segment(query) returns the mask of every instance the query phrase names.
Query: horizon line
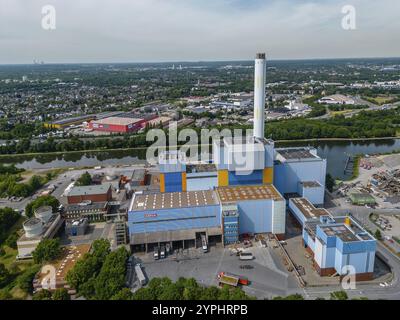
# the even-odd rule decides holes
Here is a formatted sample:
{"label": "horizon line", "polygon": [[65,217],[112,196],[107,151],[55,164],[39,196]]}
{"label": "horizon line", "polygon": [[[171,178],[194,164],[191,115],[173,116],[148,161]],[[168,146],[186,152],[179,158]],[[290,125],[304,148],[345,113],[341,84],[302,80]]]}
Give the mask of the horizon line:
{"label": "horizon line", "polygon": [[[255,59],[244,60],[240,59],[216,60],[205,59],[201,60],[177,60],[155,61],[124,61],[126,62],[121,61],[105,62],[107,61],[99,62],[83,62],[85,61],[77,62],[46,62],[43,60],[44,64],[38,63],[22,63],[0,63],[0,66],[33,66],[56,65],[68,65],[91,64],[155,64],[164,64],[187,63],[199,63],[203,62],[207,63],[212,62],[250,62]],[[395,56],[355,57],[345,57],[339,58],[329,57],[323,58],[319,57],[313,58],[290,58],[286,59],[278,58],[274,58],[268,59],[268,54],[266,61],[274,61],[278,62],[283,61],[297,61],[338,60],[359,60],[366,59],[364,60],[383,59],[400,59],[400,56]]]}

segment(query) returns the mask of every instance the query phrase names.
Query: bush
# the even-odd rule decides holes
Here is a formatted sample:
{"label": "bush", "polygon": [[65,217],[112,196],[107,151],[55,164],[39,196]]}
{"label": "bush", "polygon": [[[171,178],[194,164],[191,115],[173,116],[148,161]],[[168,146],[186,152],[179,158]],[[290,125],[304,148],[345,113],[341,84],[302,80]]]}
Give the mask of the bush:
{"label": "bush", "polygon": [[40,270],[40,266],[39,265],[35,265],[27,269],[19,276],[17,278],[16,282],[20,289],[21,289],[27,293],[32,293],[33,291],[33,280],[35,276],[39,271]]}
{"label": "bush", "polygon": [[70,296],[65,288],[62,288],[58,289],[53,293],[52,298],[54,300],[70,300]]}
{"label": "bush", "polygon": [[32,253],[33,259],[35,263],[40,264],[44,262],[51,261],[55,259],[61,255],[62,249],[61,250],[59,239],[55,238],[56,239],[43,239]]}
{"label": "bush", "polygon": [[331,300],[348,300],[348,296],[346,292],[342,290],[343,291],[339,291],[331,292],[330,294]]}
{"label": "bush", "polygon": [[35,300],[51,300],[52,296],[52,293],[48,290],[43,289],[34,294],[32,299]]}
{"label": "bush", "polygon": [[9,284],[9,282],[11,279],[11,275],[8,270],[5,266],[4,264],[0,263],[0,288],[2,288]]}
{"label": "bush", "polygon": [[51,206],[53,210],[53,212],[56,212],[60,204],[58,200],[54,197],[50,195],[45,195],[47,196],[43,196],[39,197],[33,201],[28,204],[25,209],[25,213],[27,217],[31,217],[34,215],[34,211],[38,208],[42,206]]}

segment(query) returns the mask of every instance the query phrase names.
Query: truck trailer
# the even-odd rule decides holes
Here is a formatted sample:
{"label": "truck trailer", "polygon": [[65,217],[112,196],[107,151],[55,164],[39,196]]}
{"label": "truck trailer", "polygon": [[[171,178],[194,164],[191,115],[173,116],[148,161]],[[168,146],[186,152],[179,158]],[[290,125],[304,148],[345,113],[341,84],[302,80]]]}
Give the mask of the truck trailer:
{"label": "truck trailer", "polygon": [[220,272],[218,275],[219,284],[220,286],[225,284],[230,286],[237,287],[239,284],[247,286],[249,283],[248,279],[245,277],[232,274],[224,272]]}

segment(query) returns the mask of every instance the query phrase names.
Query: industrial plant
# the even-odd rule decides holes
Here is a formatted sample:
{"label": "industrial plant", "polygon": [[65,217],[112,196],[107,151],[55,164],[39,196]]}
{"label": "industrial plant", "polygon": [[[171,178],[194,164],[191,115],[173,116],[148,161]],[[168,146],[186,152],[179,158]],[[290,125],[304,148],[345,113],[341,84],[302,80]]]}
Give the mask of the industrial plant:
{"label": "industrial plant", "polygon": [[226,137],[213,143],[213,163],[198,165],[199,170],[193,170],[193,165],[187,161],[184,153],[176,150],[165,151],[159,155],[160,192],[150,192],[142,191],[134,193],[128,212],[128,226],[131,245],[133,252],[143,251],[148,252],[166,246],[172,249],[202,246],[202,239],[206,239],[208,244],[221,243],[225,246],[234,244],[245,235],[269,234],[280,240],[285,239],[286,213],[288,206],[303,228],[304,248],[312,253],[317,271],[321,276],[345,273],[343,266],[350,264],[356,265],[356,272],[360,280],[371,278],[374,261],[376,241],[370,234],[349,217],[333,217],[324,209],[315,208],[324,204],[326,170],[327,162],[318,156],[316,149],[306,147],[296,148],[275,148],[274,141],[264,137],[265,127],[265,101],[266,59],[264,53],[259,53],[255,58],[254,109],[254,126],[253,135],[248,137]]}

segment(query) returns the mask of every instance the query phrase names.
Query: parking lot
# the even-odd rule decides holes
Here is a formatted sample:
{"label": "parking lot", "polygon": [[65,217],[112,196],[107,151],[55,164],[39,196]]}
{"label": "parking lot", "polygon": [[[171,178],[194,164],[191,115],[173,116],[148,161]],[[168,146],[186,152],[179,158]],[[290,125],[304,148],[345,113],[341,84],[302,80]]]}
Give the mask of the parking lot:
{"label": "parking lot", "polygon": [[[148,279],[150,280],[155,277],[162,277],[166,276],[175,281],[180,277],[190,278],[192,277],[205,286],[218,285],[217,275],[221,272],[226,272],[246,277],[250,280],[249,286],[242,286],[243,290],[250,295],[256,296],[259,298],[269,298],[276,295],[286,295],[288,290],[299,287],[296,281],[284,268],[278,257],[268,248],[261,247],[259,243],[253,241],[253,247],[246,250],[253,253],[254,259],[250,261],[241,261],[230,249],[219,246],[211,247],[209,253],[204,253],[199,249],[192,249],[180,250],[177,254],[173,253],[165,259],[155,261],[152,253],[135,255],[135,263],[140,262]],[[240,268],[245,265],[248,269]]]}

